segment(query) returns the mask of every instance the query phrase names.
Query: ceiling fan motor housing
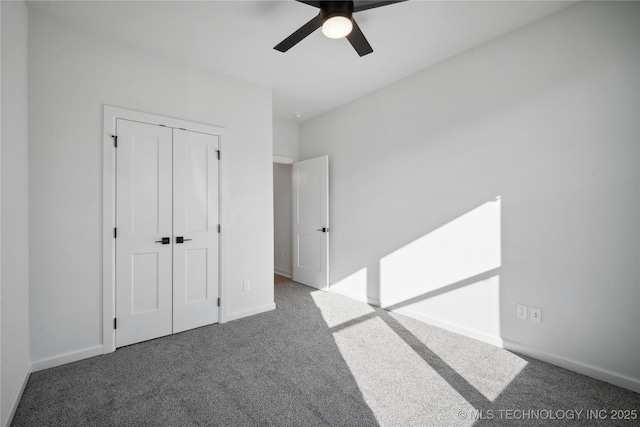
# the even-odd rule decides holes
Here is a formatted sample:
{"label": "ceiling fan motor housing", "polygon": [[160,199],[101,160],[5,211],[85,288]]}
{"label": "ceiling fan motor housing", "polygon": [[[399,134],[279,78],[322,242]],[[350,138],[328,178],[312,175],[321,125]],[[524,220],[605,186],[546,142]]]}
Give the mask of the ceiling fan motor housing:
{"label": "ceiling fan motor housing", "polygon": [[321,1],[320,13],[323,23],[332,17],[341,16],[351,20],[354,8],[353,1]]}

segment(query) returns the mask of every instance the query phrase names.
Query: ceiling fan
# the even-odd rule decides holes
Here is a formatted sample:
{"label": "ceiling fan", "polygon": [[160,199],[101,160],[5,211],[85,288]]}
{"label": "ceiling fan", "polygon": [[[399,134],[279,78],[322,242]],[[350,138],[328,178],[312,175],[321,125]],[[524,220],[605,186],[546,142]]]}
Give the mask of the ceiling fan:
{"label": "ceiling fan", "polygon": [[273,48],[281,52],[286,52],[321,26],[324,35],[334,39],[346,37],[356,51],[362,57],[374,51],[354,19],[353,13],[401,2],[407,0],[375,1],[317,1],[295,0],[320,9],[319,14],[301,27]]}

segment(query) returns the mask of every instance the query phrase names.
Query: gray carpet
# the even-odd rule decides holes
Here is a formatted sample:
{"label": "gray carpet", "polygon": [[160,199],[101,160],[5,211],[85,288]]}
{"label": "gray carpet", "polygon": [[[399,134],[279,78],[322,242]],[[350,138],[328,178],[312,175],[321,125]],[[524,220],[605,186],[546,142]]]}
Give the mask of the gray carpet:
{"label": "gray carpet", "polygon": [[[292,282],[275,285],[277,310],[221,325],[214,325],[119,349],[116,352],[31,374],[12,426],[184,426],[207,425],[234,426],[375,426],[566,425],[640,425],[640,421],[613,421],[610,410],[635,410],[640,417],[640,395],[609,384],[540,362],[330,293],[321,292]],[[562,421],[549,419],[565,417]]]}

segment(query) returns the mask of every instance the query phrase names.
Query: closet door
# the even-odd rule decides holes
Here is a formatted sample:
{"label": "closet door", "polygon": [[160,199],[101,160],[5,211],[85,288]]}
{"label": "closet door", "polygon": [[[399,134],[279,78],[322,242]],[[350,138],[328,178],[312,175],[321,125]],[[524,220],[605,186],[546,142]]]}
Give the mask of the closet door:
{"label": "closet door", "polygon": [[218,320],[218,224],[218,158],[217,153],[219,141],[217,136],[182,130],[173,129],[174,194],[173,213],[174,249],[173,266],[173,310],[174,314],[173,333],[214,323]]}
{"label": "closet door", "polygon": [[172,333],[172,202],[173,198],[172,181],[172,130],[169,128],[118,119],[116,124],[118,137],[117,160],[116,213],[117,236],[116,241],[116,314],[117,320],[116,347],[122,346],[158,337]]}

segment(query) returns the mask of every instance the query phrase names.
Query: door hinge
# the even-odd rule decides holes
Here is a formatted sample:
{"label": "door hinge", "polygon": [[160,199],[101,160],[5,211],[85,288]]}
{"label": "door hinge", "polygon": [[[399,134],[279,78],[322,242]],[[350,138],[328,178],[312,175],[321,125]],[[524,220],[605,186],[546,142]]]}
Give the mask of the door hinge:
{"label": "door hinge", "polygon": [[221,299],[219,296],[217,299],[217,306],[220,307],[221,303]]}
{"label": "door hinge", "polygon": [[114,330],[117,329],[117,318],[114,318],[113,321],[113,328]]}
{"label": "door hinge", "polygon": [[114,228],[114,235],[113,233],[115,239],[116,237],[117,239],[117,228]]}
{"label": "door hinge", "polygon": [[218,233],[221,233],[221,226],[222,225],[218,224]]}
{"label": "door hinge", "polygon": [[118,144],[117,145],[118,136],[116,135],[112,135],[112,137],[114,140],[114,147],[117,148]]}
{"label": "door hinge", "polygon": [[217,159],[220,160],[221,158],[221,154],[220,150],[216,150],[217,152]]}

